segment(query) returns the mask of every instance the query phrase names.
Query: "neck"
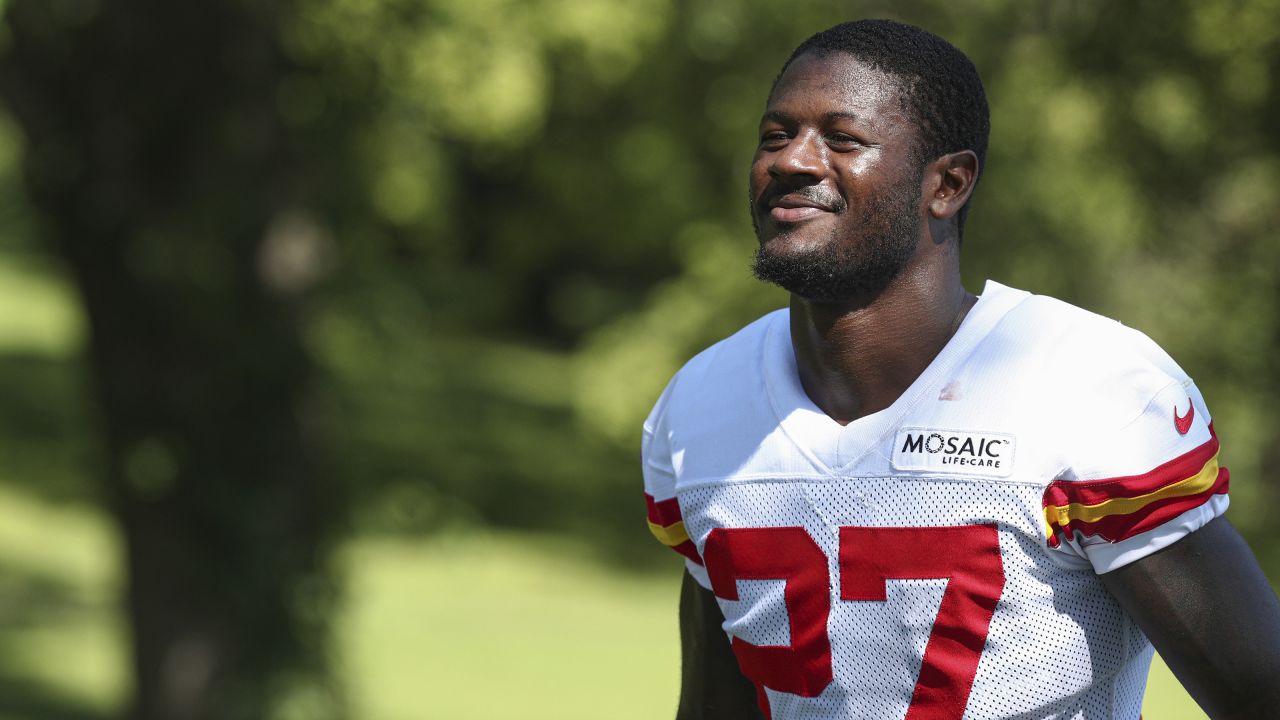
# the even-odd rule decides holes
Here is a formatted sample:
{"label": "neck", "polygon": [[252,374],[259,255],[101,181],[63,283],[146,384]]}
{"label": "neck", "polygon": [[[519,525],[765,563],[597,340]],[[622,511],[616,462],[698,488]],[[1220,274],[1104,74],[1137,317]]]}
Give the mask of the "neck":
{"label": "neck", "polygon": [[961,286],[958,267],[955,263],[929,263],[907,267],[886,289],[871,299],[841,304],[815,303],[793,295],[791,301],[791,335],[802,386],[812,401],[829,416],[843,425],[888,407],[920,376],[958,329],[960,322],[977,299]]}

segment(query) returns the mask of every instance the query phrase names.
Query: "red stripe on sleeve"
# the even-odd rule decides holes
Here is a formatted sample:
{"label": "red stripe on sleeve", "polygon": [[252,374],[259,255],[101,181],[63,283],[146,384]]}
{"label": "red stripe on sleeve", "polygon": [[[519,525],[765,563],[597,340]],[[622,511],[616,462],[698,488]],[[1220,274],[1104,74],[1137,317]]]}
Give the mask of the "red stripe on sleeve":
{"label": "red stripe on sleeve", "polygon": [[1047,487],[1043,496],[1043,507],[1066,505],[1072,503],[1094,505],[1120,497],[1135,497],[1154,492],[1169,484],[1181,481],[1198,474],[1203,468],[1219,451],[1219,442],[1210,425],[1211,436],[1208,441],[1188,452],[1169,461],[1146,473],[1130,476],[1084,481],[1056,480]]}
{"label": "red stripe on sleeve", "polygon": [[677,498],[671,498],[657,503],[651,494],[646,493],[645,497],[649,521],[661,526],[666,527],[683,520]]}
{"label": "red stripe on sleeve", "polygon": [[[1118,542],[1150,530],[1206,502],[1214,495],[1227,493],[1229,484],[1229,471],[1225,468],[1220,468],[1217,478],[1212,486],[1204,491],[1193,495],[1167,498],[1154,501],[1131,513],[1109,516],[1093,522],[1073,520],[1060,528],[1069,536],[1075,531],[1080,531],[1083,535],[1099,537],[1109,542]],[[1058,546],[1056,532],[1049,543],[1053,546]]]}
{"label": "red stripe on sleeve", "polygon": [[[645,493],[648,520],[665,528],[683,520],[677,498],[672,498],[662,501],[655,501],[652,495]],[[670,548],[701,567],[704,563],[698,552],[695,544],[690,539]]]}

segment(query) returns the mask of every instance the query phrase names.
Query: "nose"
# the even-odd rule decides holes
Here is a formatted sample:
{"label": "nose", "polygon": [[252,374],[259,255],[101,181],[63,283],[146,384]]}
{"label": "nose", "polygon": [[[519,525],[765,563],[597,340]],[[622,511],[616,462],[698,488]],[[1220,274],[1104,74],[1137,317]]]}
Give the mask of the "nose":
{"label": "nose", "polygon": [[769,169],[769,174],[776,179],[791,175],[804,175],[819,176],[826,160],[819,137],[813,132],[803,132],[794,137],[788,145],[774,153]]}

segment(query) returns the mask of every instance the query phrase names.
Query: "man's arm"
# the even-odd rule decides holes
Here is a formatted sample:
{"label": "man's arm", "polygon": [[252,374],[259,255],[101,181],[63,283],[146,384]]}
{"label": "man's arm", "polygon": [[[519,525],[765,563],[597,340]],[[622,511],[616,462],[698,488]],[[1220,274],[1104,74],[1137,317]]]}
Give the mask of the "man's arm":
{"label": "man's arm", "polygon": [[1219,517],[1171,546],[1135,562],[1100,576],[1104,585],[1145,632],[1177,678],[1212,719],[1280,718],[1280,604],[1248,546],[1226,519]]}
{"label": "man's arm", "polygon": [[723,627],[723,615],[712,592],[700,586],[689,574],[685,572],[680,599],[680,631],[682,647],[682,682],[677,720],[762,720],[753,684],[742,675]]}

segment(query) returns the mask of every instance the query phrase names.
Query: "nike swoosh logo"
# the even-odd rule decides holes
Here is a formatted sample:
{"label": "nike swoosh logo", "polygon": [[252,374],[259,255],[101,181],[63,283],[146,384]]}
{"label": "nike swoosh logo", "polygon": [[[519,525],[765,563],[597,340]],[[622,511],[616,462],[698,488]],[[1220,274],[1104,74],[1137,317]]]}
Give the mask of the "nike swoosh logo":
{"label": "nike swoosh logo", "polygon": [[1194,416],[1194,404],[1189,401],[1189,408],[1186,416],[1179,416],[1176,404],[1174,408],[1174,424],[1179,434],[1183,435],[1187,434],[1191,427]]}

